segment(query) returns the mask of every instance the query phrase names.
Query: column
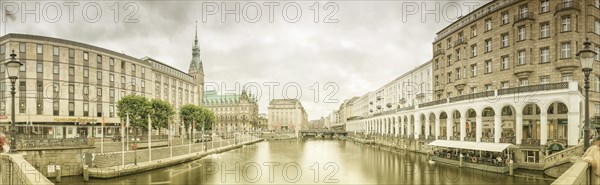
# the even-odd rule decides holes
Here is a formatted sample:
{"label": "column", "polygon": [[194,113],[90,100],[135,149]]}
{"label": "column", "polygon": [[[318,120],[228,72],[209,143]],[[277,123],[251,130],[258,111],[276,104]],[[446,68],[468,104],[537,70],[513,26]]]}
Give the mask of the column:
{"label": "column", "polygon": [[400,131],[399,127],[400,123],[400,119],[399,121],[397,116],[394,123],[395,125],[395,135],[398,136],[400,135]]}
{"label": "column", "polygon": [[401,136],[405,136],[405,126],[406,122],[405,124],[403,117],[400,117],[400,130]]}
{"label": "column", "polygon": [[[517,112],[516,117],[516,139],[515,144],[519,145],[521,144],[523,128],[522,126],[523,124],[523,117],[522,113]],[[495,133],[495,137],[496,135],[498,133]]]}
{"label": "column", "polygon": [[413,128],[414,130],[413,126],[414,128],[414,121],[411,121],[410,117],[406,120],[408,120],[407,130],[408,129],[407,135],[414,135]]}
{"label": "column", "polygon": [[452,126],[454,125],[452,125],[453,119],[449,116],[448,115],[446,123],[447,127],[446,127],[447,129],[446,130],[447,136],[447,140],[450,140],[450,138],[453,134],[453,130]]}
{"label": "column", "polygon": [[421,135],[420,131],[421,133],[421,128],[422,122],[421,124],[420,116],[415,116],[414,122],[416,122],[412,125],[414,125],[414,132],[413,130],[415,137],[416,138],[417,138]]}
{"label": "column", "polygon": [[483,127],[482,120],[482,115],[477,115],[476,118],[476,142],[481,142],[482,132],[482,125]]}
{"label": "column", "polygon": [[440,120],[438,116],[437,116],[433,119],[435,119],[435,139],[437,140],[440,134]]}
{"label": "column", "polygon": [[502,121],[501,116],[501,112],[497,112],[499,113],[495,113],[494,120],[494,143],[500,143],[501,134],[495,134],[501,132],[501,127]]}
{"label": "column", "polygon": [[460,141],[464,141],[466,134],[466,116],[467,116],[466,114],[462,114],[460,118]]}
{"label": "column", "polygon": [[579,112],[575,112],[575,110],[571,111],[571,107],[568,108],[570,108],[568,114],[568,135],[567,137],[568,141],[567,141],[569,146],[574,146],[578,144],[578,140],[580,135],[582,132],[579,128],[579,124],[581,123],[580,119],[580,115]]}
{"label": "column", "polygon": [[427,138],[429,136],[430,132],[430,123],[429,116],[426,116],[425,123],[425,138]]}
{"label": "column", "polygon": [[548,137],[548,132],[547,115],[548,117],[547,112],[543,111],[541,111],[540,118],[540,143],[541,145],[545,145],[547,143]]}

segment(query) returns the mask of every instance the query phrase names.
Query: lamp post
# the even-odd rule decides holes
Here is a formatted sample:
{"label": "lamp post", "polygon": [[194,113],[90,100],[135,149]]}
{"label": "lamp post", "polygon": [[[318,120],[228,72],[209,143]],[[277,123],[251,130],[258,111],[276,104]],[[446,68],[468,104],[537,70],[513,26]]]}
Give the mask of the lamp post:
{"label": "lamp post", "polygon": [[584,141],[583,139],[584,145],[584,151],[586,151],[590,145],[589,140],[590,140],[589,135],[590,130],[589,105],[589,87],[590,89],[589,80],[589,76],[592,70],[593,65],[594,61],[594,57],[598,54],[590,48],[591,43],[587,39],[584,43],[584,48],[577,53],[577,55],[579,58],[585,78],[584,77],[585,99],[585,113]]}
{"label": "lamp post", "polygon": [[16,143],[16,137],[15,116],[15,83],[18,78],[18,76],[20,68],[23,64],[20,62],[16,60],[16,55],[12,49],[12,54],[10,54],[11,59],[9,61],[4,64],[6,68],[8,76],[11,82],[11,99],[12,103],[11,108],[11,129],[10,131],[11,135],[10,148],[9,152],[11,153],[15,153],[17,152]]}

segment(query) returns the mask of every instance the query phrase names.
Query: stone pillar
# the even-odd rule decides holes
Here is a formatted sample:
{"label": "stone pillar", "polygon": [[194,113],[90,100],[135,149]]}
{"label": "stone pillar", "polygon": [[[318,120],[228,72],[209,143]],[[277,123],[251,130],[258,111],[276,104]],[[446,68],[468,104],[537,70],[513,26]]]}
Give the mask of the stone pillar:
{"label": "stone pillar", "polygon": [[467,116],[466,114],[462,114],[460,118],[460,141],[464,141],[466,134],[466,116]]}
{"label": "stone pillar", "polygon": [[426,116],[425,123],[425,137],[427,138],[430,134],[430,123],[429,116]]}
{"label": "stone pillar", "polygon": [[482,132],[482,128],[483,126],[482,121],[483,123],[482,119],[482,115],[477,115],[476,118],[476,124],[475,122],[476,128],[476,142],[481,142]]}
{"label": "stone pillar", "polygon": [[415,138],[418,138],[421,133],[420,134],[421,130],[421,125],[422,125],[421,121],[420,116],[415,116],[414,132]]}
{"label": "stone pillar", "polygon": [[580,135],[582,132],[579,128],[580,123],[584,126],[585,126],[580,119],[580,115],[579,112],[572,112],[570,108],[568,114],[568,134],[567,138],[569,140],[567,141],[569,146],[574,146],[578,144],[578,140]]}
{"label": "stone pillar", "polygon": [[522,113],[517,112],[516,117],[516,139],[515,144],[519,145],[521,144],[523,128],[523,117]]}
{"label": "stone pillar", "polygon": [[545,145],[547,143],[548,137],[548,131],[547,116],[548,116],[546,111],[541,111],[540,116],[540,143],[541,145]]}
{"label": "stone pillar", "polygon": [[395,121],[394,125],[395,123],[395,135],[398,136],[400,135],[400,128],[399,130],[400,126],[399,128],[400,124],[400,120],[396,119],[399,117],[396,117]]}
{"label": "stone pillar", "polygon": [[405,126],[406,122],[405,124],[403,117],[401,115],[400,120],[400,126],[401,136],[405,136]]}
{"label": "stone pillar", "polygon": [[494,120],[494,142],[496,143],[500,143],[501,134],[499,134],[501,131],[501,127],[502,121],[501,116],[501,112],[497,112],[499,113],[495,113]]}
{"label": "stone pillar", "polygon": [[408,129],[407,135],[412,135],[414,134],[413,130],[414,128],[413,129],[414,125],[414,119],[412,122],[409,116],[408,121],[407,129]]}
{"label": "stone pillar", "polygon": [[446,131],[447,135],[447,140],[450,140],[450,138],[453,134],[453,123],[452,125],[453,119],[449,116],[448,115],[446,123],[447,127]]}
{"label": "stone pillar", "polygon": [[435,129],[434,127],[435,131],[434,131],[435,133],[435,139],[437,140],[440,134],[440,121],[439,117],[435,117],[434,120],[435,118]]}

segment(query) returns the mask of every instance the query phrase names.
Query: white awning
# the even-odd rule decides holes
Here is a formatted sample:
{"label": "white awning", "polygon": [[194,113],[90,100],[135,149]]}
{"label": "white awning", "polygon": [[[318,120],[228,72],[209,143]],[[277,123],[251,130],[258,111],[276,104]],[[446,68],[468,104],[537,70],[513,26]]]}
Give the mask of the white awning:
{"label": "white awning", "polygon": [[476,150],[482,151],[501,152],[510,147],[514,147],[514,145],[507,143],[489,143],[477,142],[465,141],[443,140],[436,140],[432,142],[427,145],[434,146],[442,147],[455,148],[461,149]]}

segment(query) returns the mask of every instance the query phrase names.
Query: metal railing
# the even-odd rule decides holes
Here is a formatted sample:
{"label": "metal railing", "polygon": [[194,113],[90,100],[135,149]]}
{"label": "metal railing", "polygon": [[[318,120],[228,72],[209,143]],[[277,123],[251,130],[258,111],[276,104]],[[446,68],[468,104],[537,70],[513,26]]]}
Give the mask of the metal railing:
{"label": "metal railing", "polygon": [[522,139],[521,145],[524,146],[540,146],[540,140],[538,139],[532,139],[528,138],[526,139]]}
{"label": "metal railing", "polygon": [[531,20],[535,19],[535,14],[532,12],[527,12],[523,13],[520,13],[514,17],[514,21],[515,23],[526,20]]}
{"label": "metal railing", "polygon": [[566,1],[561,3],[560,3],[556,6],[556,10],[557,12],[571,9],[578,10],[580,10],[580,7],[579,3],[570,1]]}
{"label": "metal railing", "polygon": [[568,89],[568,82],[561,82],[559,83],[555,83],[545,84],[526,86],[518,87],[502,89],[498,90],[498,95],[512,94],[519,93],[531,92],[540,91],[554,90],[563,89]]}
{"label": "metal railing", "polygon": [[471,100],[479,98],[490,97],[495,95],[494,92],[495,91],[486,91],[484,92],[476,93],[463,95],[449,98],[449,102],[451,103],[466,100]]}
{"label": "metal railing", "polygon": [[448,100],[446,99],[439,99],[441,100],[432,101],[420,104],[419,105],[420,108],[434,106],[434,105],[438,105],[448,103]]}

